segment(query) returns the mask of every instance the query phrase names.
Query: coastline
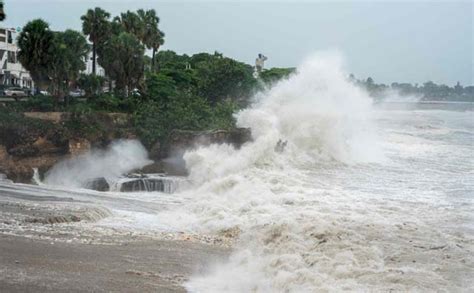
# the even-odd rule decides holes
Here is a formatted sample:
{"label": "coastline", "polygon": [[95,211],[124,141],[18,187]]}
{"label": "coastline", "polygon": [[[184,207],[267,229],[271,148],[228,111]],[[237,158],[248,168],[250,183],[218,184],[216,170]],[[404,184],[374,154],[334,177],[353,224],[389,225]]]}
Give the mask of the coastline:
{"label": "coastline", "polygon": [[183,285],[191,275],[205,272],[209,264],[223,260],[228,256],[230,249],[225,242],[202,235],[190,235],[183,233],[143,233],[137,231],[97,225],[98,221],[111,217],[112,213],[102,205],[75,198],[66,192],[61,196],[42,196],[40,190],[32,186],[8,184],[0,184],[0,288],[6,292],[172,292],[185,292]]}
{"label": "coastline", "polygon": [[223,258],[228,252],[224,249],[209,245],[184,241],[146,240],[116,244],[90,244],[58,242],[1,234],[0,239],[0,288],[6,292],[141,292],[186,292],[183,285],[190,275],[204,270],[206,262],[210,259]]}

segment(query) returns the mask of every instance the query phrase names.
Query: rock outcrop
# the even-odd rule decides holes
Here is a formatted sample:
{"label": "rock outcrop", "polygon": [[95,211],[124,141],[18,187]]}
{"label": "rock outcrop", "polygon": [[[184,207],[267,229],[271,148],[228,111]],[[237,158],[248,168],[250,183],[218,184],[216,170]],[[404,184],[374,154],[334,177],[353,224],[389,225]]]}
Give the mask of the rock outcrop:
{"label": "rock outcrop", "polygon": [[[100,130],[91,131],[88,135],[79,129],[73,132],[74,127],[66,127],[66,123],[71,123],[72,116],[68,113],[52,112],[30,112],[22,114],[12,114],[0,121],[0,172],[6,174],[8,178],[16,182],[31,183],[33,172],[33,168],[37,168],[40,174],[43,174],[59,161],[88,151],[93,147],[100,147],[108,145],[112,140],[122,138],[133,138],[128,115],[120,113],[99,113],[93,116],[93,120],[100,125]],[[76,116],[74,123],[88,125],[89,121],[78,121]],[[94,125],[92,120],[89,125]],[[85,117],[79,119],[89,119]]]}
{"label": "rock outcrop", "polygon": [[[129,115],[121,113],[97,113],[79,118],[70,113],[52,112],[31,112],[22,114],[4,114],[0,119],[0,173],[4,173],[10,179],[16,182],[31,183],[33,175],[33,168],[37,168],[41,176],[60,160],[79,155],[95,147],[105,147],[112,141],[116,139],[131,139],[136,138]],[[166,173],[174,175],[187,175],[182,157],[185,151],[203,145],[228,143],[239,149],[245,143],[251,140],[251,131],[242,127],[229,130],[199,131],[173,130],[165,143],[157,142],[149,148],[149,156],[156,162],[135,172],[142,173]],[[99,179],[91,183],[91,189],[106,191],[110,189],[107,182]]]}
{"label": "rock outcrop", "polygon": [[160,154],[161,158],[165,158],[177,154],[182,153],[187,150],[200,146],[206,146],[212,144],[223,144],[225,143],[230,144],[237,148],[239,148],[245,143],[251,140],[251,131],[247,128],[235,128],[228,130],[198,131],[177,130],[171,131],[167,144],[161,148],[159,152],[155,150],[155,152]]}

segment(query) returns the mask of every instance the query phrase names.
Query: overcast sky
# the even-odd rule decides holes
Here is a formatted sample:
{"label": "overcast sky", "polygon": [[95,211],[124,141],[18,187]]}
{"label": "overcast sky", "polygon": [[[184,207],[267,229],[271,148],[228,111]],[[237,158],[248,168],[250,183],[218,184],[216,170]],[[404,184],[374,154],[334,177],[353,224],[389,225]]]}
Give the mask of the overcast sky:
{"label": "overcast sky", "polygon": [[81,30],[80,16],[89,8],[100,6],[115,16],[121,12],[141,8],[155,8],[160,18],[160,27],[166,34],[164,49],[190,54],[204,51],[209,52],[219,51],[230,57],[253,64],[257,53],[268,55],[267,67],[296,67],[309,53],[320,50],[338,50],[345,56],[348,69],[359,78],[373,77],[375,81],[389,83],[393,81],[420,83],[428,80],[452,85],[459,81],[463,84],[473,84],[473,42],[474,36],[473,21],[474,9],[472,1],[457,2],[407,1],[396,2],[378,1],[363,2],[359,1],[330,2],[316,1],[295,2],[285,1],[244,1],[236,2],[224,1],[216,2],[196,0],[192,1],[120,0],[4,0],[7,20],[2,24],[9,27],[21,27],[28,21],[35,18],[44,18],[55,31],[69,28]]}

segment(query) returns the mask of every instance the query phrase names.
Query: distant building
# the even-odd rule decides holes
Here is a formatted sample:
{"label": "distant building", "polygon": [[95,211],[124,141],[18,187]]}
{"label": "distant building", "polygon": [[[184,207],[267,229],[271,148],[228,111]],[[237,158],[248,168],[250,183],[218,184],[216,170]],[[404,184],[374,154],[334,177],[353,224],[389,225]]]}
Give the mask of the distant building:
{"label": "distant building", "polygon": [[[86,65],[86,69],[81,72],[87,74],[92,74],[93,63],[92,58],[92,52],[91,52],[85,61]],[[97,63],[97,59],[96,62],[96,75],[99,76],[105,77],[105,70]]]}
{"label": "distant building", "polygon": [[34,85],[33,81],[28,71],[22,67],[17,57],[18,53],[18,48],[16,42],[16,30],[12,28],[0,28],[0,86],[6,87],[15,86],[29,89],[33,89]]}

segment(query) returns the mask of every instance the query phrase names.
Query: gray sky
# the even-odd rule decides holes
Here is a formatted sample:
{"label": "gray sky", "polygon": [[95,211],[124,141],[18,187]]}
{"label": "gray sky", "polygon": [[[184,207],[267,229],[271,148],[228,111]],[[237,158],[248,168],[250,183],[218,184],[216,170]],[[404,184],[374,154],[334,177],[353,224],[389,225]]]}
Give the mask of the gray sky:
{"label": "gray sky", "polygon": [[348,69],[359,78],[373,77],[375,81],[389,83],[393,81],[420,83],[428,80],[452,85],[459,81],[463,84],[474,84],[473,76],[474,4],[470,1],[459,2],[453,1],[436,2],[428,1],[400,1],[396,2],[378,1],[365,2],[359,1],[332,2],[314,1],[244,1],[236,2],[226,1],[216,2],[196,0],[192,1],[116,0],[4,0],[7,18],[3,26],[14,27],[23,26],[29,19],[42,18],[49,22],[53,30],[81,29],[80,17],[89,8],[100,6],[115,16],[121,12],[143,8],[154,8],[160,17],[160,27],[166,34],[164,49],[190,54],[204,51],[209,52],[219,51],[230,57],[252,64],[259,52],[269,56],[266,67],[292,67],[297,65],[308,55],[317,50],[338,50],[345,56]]}

